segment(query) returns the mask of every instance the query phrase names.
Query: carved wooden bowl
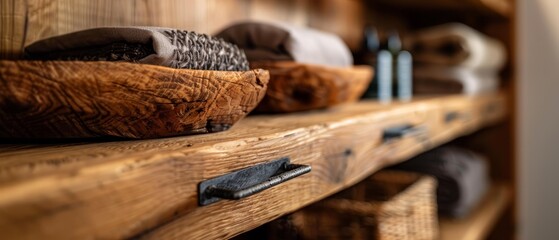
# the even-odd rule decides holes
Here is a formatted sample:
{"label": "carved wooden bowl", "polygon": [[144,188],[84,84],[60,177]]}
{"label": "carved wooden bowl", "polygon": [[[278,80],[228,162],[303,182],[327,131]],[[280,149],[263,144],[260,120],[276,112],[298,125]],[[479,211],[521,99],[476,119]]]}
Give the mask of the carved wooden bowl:
{"label": "carved wooden bowl", "polygon": [[107,136],[130,138],[151,138],[213,132],[226,130],[256,107],[265,94],[269,77],[268,71],[260,69],[241,72],[176,69],[158,66],[119,62],[40,61],[0,61],[0,138],[81,138]]}
{"label": "carved wooden bowl", "polygon": [[270,81],[268,85],[268,89],[264,98],[255,111],[262,112],[276,113],[285,112],[294,112],[315,109],[325,108],[344,103],[356,102],[362,95],[367,88],[372,79],[373,69],[368,66],[357,66],[346,68],[329,67],[323,66],[304,64],[285,61],[287,62],[251,62],[251,67],[265,69],[270,72]]}

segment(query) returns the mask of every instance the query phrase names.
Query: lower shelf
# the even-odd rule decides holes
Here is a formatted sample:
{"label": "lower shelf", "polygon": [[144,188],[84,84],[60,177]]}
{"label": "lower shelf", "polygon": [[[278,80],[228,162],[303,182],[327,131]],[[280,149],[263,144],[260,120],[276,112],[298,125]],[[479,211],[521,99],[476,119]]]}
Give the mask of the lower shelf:
{"label": "lower shelf", "polygon": [[479,205],[470,215],[463,219],[452,219],[442,218],[439,220],[440,228],[440,240],[473,240],[484,239],[490,232],[496,222],[503,213],[510,201],[511,195],[509,187],[504,184],[498,183],[493,185],[489,190],[486,196]]}

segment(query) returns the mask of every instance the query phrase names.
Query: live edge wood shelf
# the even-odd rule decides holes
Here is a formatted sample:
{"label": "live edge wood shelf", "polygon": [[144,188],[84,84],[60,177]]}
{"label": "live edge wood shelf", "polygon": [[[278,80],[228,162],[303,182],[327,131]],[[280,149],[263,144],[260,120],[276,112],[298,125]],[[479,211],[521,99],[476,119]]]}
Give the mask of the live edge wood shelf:
{"label": "live edge wood shelf", "polygon": [[[384,105],[370,101],[341,106],[327,110],[292,114],[251,116],[242,120],[229,131],[204,135],[146,140],[64,144],[36,145],[9,144],[0,146],[0,239],[107,239],[128,238],[157,239],[219,239],[231,237],[323,198],[355,183],[384,166],[405,160],[416,154],[503,119],[507,111],[505,94],[494,94],[477,97],[458,96],[426,97],[406,103],[395,103]],[[198,206],[197,185],[202,181],[287,156],[293,164],[311,165],[311,172],[241,200],[224,200],[205,206]],[[383,132],[396,126],[408,126],[421,131],[397,138],[383,139]]]}

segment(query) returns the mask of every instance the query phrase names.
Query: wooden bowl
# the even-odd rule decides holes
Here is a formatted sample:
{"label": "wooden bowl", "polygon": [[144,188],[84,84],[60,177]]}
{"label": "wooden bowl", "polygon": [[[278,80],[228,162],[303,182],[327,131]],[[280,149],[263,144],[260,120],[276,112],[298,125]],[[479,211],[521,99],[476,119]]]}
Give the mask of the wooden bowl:
{"label": "wooden bowl", "polygon": [[257,69],[243,72],[176,69],[152,65],[118,62],[42,61],[0,61],[0,137],[7,138],[82,138],[104,136],[110,136],[130,138],[151,138],[222,131],[229,128],[253,109],[264,96],[269,77],[268,71]]}
{"label": "wooden bowl", "polygon": [[304,64],[293,62],[251,62],[251,67],[265,69],[270,72],[270,81],[268,85],[268,89],[264,98],[255,111],[273,113],[288,112],[293,112],[325,108],[344,103],[354,102],[359,99],[367,88],[372,79],[373,69],[368,66],[357,66],[346,68],[341,68]]}

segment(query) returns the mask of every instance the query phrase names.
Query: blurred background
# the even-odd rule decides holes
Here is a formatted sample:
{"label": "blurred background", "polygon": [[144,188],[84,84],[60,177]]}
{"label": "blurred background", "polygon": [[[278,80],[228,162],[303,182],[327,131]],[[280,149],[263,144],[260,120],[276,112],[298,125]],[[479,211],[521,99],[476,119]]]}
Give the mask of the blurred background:
{"label": "blurred background", "polygon": [[559,41],[557,33],[559,32],[559,17],[554,13],[559,7],[559,1],[541,0],[532,1],[525,0],[517,2],[517,19],[516,36],[518,40],[516,47],[518,53],[516,66],[518,74],[517,101],[518,135],[516,149],[518,159],[519,207],[519,236],[523,239],[552,239],[557,237],[559,233],[553,221],[559,214],[559,210],[553,206],[559,198],[559,191],[550,184],[558,181],[555,171],[559,168],[559,164],[556,158],[558,151],[553,139],[559,133],[559,129],[556,125],[559,119],[559,109],[553,105],[559,100],[557,96],[551,89],[559,87],[557,79],[558,70],[556,66],[559,61]]}

